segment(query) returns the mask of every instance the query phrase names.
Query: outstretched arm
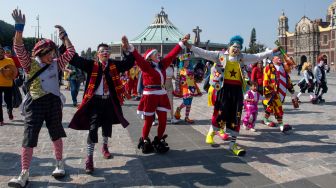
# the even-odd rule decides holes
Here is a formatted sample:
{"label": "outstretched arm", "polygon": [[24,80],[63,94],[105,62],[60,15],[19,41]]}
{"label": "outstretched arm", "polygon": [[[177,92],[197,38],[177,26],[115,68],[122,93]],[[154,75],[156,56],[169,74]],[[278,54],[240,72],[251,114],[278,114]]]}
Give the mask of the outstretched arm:
{"label": "outstretched arm", "polygon": [[268,57],[272,57],[273,56],[279,51],[279,47],[276,48],[272,50],[268,49],[267,49],[263,52],[255,54],[243,54],[243,61],[245,65],[253,64],[254,63],[258,61],[260,61]]}
{"label": "outstretched arm", "polygon": [[195,55],[210,61],[214,62],[218,62],[219,55],[220,51],[211,51],[205,50],[201,48],[193,46],[190,46],[190,49]]}

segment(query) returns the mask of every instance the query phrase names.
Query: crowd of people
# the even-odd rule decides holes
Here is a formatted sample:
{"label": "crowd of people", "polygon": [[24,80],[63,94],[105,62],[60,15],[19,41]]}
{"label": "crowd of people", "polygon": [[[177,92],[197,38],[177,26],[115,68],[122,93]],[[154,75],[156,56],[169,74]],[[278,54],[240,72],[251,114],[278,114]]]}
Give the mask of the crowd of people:
{"label": "crowd of people", "polygon": [[[187,125],[195,123],[190,114],[193,98],[203,95],[197,84],[204,81],[203,89],[207,92],[208,106],[213,106],[213,110],[210,127],[205,139],[206,143],[213,144],[215,134],[224,140],[230,140],[229,149],[235,155],[243,157],[246,153],[245,149],[237,144],[240,128],[256,131],[255,125],[258,113],[258,105],[260,100],[264,108],[263,123],[271,127],[278,126],[281,132],[286,133],[292,129],[290,125],[283,122],[284,111],[282,106],[288,90],[291,94],[294,108],[298,108],[299,97],[307,91],[313,104],[324,103],[323,95],[328,90],[323,56],[318,56],[314,70],[312,62],[305,62],[302,68],[303,78],[297,83],[301,90],[297,95],[289,74],[295,63],[279,47],[256,54],[246,54],[241,52],[244,42],[243,37],[235,36],[230,39],[228,49],[220,51],[208,51],[189,44],[190,35],[186,35],[165,57],[160,57],[157,49],[148,49],[142,56],[128,41],[127,37],[122,37],[122,46],[123,60],[110,59],[110,50],[107,44],[99,44],[97,48],[97,59],[87,59],[78,55],[64,28],[59,25],[54,26],[59,30],[59,37],[63,44],[59,48],[52,40],[42,39],[36,43],[31,53],[26,50],[23,43],[23,34],[25,23],[25,16],[17,8],[12,15],[15,21],[15,34],[13,46],[15,54],[8,48],[0,47],[0,100],[2,105],[2,96],[3,92],[9,120],[13,120],[13,105],[15,98],[13,92],[14,87],[24,86],[25,96],[21,105],[21,113],[24,118],[24,128],[21,151],[21,172],[19,176],[10,180],[8,185],[12,187],[24,187],[29,179],[29,171],[34,149],[37,145],[40,129],[45,122],[53,144],[56,163],[52,175],[56,178],[64,177],[66,173],[64,167],[62,138],[66,137],[66,133],[62,125],[62,112],[65,98],[60,90],[60,72],[66,72],[72,99],[76,112],[70,122],[69,128],[76,130],[88,130],[85,170],[88,174],[94,173],[94,166],[93,155],[95,146],[98,142],[98,130],[101,126],[103,142],[101,149],[102,156],[107,159],[111,158],[108,145],[108,140],[112,135],[112,124],[121,124],[125,129],[129,124],[122,111],[124,100],[139,100],[137,112],[144,120],[142,133],[139,139],[138,147],[145,154],[154,152],[162,154],[168,152],[170,148],[166,140],[168,136],[165,132],[168,115],[172,124],[181,123],[181,110],[185,108],[184,121]],[[204,67],[196,69],[192,62],[193,56],[197,56],[209,61]],[[149,134],[157,117],[158,123],[156,136],[151,140]],[[84,82],[84,94],[80,105],[77,99],[80,86]],[[173,104],[174,96],[182,99],[181,104],[174,109]],[[3,113],[1,107],[0,120],[0,126],[4,126]],[[172,63],[179,60],[177,71]],[[277,123],[269,119],[273,114]],[[184,49],[188,49],[189,53],[181,54]],[[175,89],[172,81],[175,80]]]}

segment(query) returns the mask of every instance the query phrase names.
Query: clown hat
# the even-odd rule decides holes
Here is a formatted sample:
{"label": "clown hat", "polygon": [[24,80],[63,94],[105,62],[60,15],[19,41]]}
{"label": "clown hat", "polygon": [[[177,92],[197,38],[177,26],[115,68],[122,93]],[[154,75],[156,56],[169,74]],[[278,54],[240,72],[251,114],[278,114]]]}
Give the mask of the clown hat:
{"label": "clown hat", "polygon": [[156,49],[150,49],[146,50],[146,51],[143,56],[146,60],[152,55],[158,52]]}
{"label": "clown hat", "polygon": [[34,56],[38,56],[42,54],[46,54],[51,51],[57,49],[57,47],[55,43],[51,40],[47,39],[43,39],[41,40],[37,43],[35,45],[33,50],[32,51],[32,55]]}
{"label": "clown hat", "polygon": [[183,54],[179,56],[179,60],[182,61],[190,60],[191,58],[191,53],[187,53]]}

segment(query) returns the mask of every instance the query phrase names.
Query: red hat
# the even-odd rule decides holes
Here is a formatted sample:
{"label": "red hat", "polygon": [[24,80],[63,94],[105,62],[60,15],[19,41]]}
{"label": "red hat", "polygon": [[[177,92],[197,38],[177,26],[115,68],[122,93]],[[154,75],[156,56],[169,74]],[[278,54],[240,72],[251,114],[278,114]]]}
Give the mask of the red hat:
{"label": "red hat", "polygon": [[44,54],[44,55],[53,50],[57,48],[56,44],[51,40],[47,39],[43,39],[41,40],[37,43],[35,45],[33,50],[32,51],[32,55],[34,56],[38,56],[42,54]]}
{"label": "red hat", "polygon": [[157,53],[158,51],[155,49],[150,49],[146,50],[146,51],[143,56],[146,60],[153,54]]}

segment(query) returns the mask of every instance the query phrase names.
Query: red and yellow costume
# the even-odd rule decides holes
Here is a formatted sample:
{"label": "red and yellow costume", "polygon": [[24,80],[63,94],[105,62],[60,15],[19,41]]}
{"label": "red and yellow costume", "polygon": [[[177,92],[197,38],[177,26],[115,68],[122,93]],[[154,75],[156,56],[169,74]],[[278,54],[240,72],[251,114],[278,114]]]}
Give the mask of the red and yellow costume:
{"label": "red and yellow costume", "polygon": [[129,96],[136,97],[138,95],[137,92],[137,88],[138,78],[140,70],[138,66],[134,65],[136,66],[134,66],[126,73],[128,78],[127,87],[127,89],[126,87]]}

